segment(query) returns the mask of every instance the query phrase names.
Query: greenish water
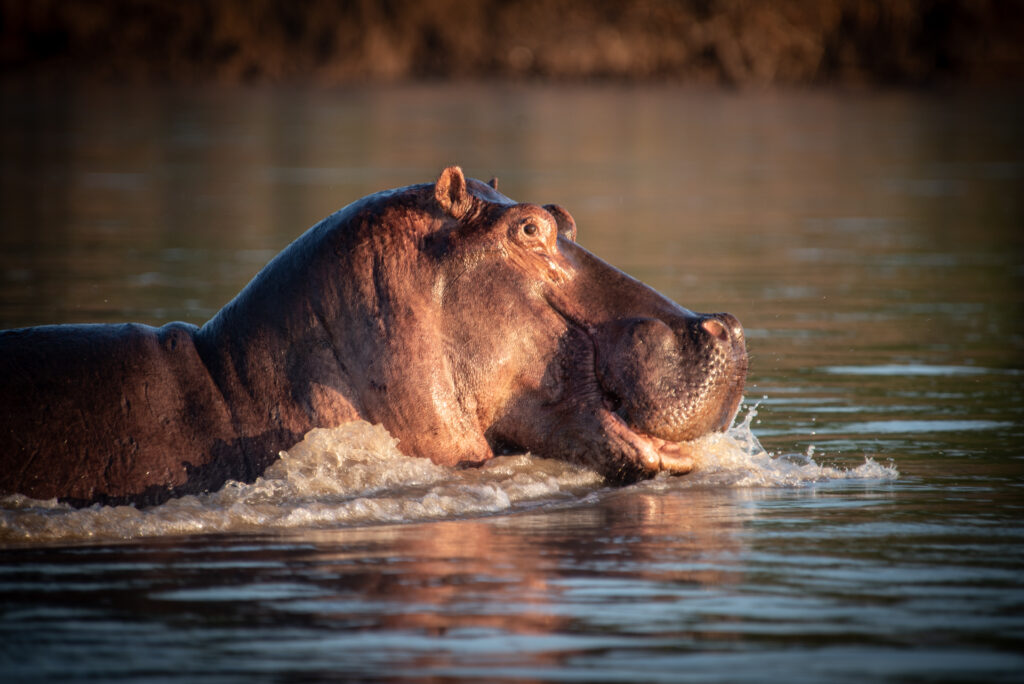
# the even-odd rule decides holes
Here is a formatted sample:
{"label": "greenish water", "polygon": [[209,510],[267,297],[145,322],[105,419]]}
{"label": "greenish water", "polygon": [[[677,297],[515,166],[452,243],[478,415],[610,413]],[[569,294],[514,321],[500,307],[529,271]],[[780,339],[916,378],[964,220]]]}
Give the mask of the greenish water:
{"label": "greenish water", "polygon": [[[516,200],[559,203],[575,215],[582,245],[696,311],[731,311],[745,324],[751,358],[747,405],[759,403],[751,429],[777,460],[758,481],[700,475],[610,490],[580,475],[537,462],[516,462],[477,481],[436,481],[463,493],[449,507],[307,522],[261,528],[232,522],[175,532],[168,519],[216,518],[220,499],[137,518],[4,503],[0,515],[0,673],[5,681],[787,681],[1019,681],[1024,667],[1024,140],[1018,96],[987,93],[733,93],[637,88],[546,88],[465,86],[351,90],[3,91],[0,130],[0,327],[83,321],[202,322],[229,300],[270,257],[321,217],[372,191],[432,179],[451,162],[482,179],[499,176],[501,189]],[[529,477],[544,480],[539,495],[514,494],[498,480]],[[399,502],[424,493],[396,488],[366,500]],[[789,478],[787,467],[816,467],[813,478]],[[297,511],[331,509],[331,501],[303,502]]]}

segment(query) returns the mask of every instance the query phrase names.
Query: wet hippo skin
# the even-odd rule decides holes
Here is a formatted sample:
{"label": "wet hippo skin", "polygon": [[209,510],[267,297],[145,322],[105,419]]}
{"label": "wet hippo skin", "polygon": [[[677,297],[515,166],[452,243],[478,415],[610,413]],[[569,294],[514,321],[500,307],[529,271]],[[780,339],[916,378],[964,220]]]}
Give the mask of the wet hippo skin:
{"label": "wet hippo skin", "polygon": [[497,191],[497,183],[466,179],[459,167],[448,167],[436,181],[372,194],[323,219],[279,254],[237,296],[201,328],[178,322],[155,328],[138,324],[45,326],[0,332],[0,492],[63,500],[79,506],[92,503],[152,505],[185,494],[216,490],[229,480],[249,482],[312,428],[336,426],[358,418],[386,426],[405,454],[452,466],[481,464],[504,450],[520,450],[588,465],[613,482],[627,483],[664,471],[682,474],[692,469],[691,441],[729,426],[740,401],[748,363],[742,329],[733,315],[692,313],[578,246],[573,217],[559,206],[515,202]]}

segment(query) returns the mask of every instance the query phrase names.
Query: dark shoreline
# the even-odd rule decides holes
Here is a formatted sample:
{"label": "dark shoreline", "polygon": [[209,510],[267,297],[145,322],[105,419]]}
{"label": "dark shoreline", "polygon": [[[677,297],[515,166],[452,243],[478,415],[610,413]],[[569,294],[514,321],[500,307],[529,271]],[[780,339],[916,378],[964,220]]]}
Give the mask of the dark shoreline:
{"label": "dark shoreline", "polygon": [[226,0],[206,3],[151,0],[83,0],[71,3],[54,0],[0,0],[0,70],[5,80],[82,80],[105,83],[304,83],[327,86],[351,83],[499,79],[516,81],[595,82],[641,81],[736,86],[928,86],[953,84],[1016,85],[1024,84],[1024,3],[995,0],[785,0],[770,3],[718,0],[557,2],[553,0],[404,0],[336,2],[320,1]]}

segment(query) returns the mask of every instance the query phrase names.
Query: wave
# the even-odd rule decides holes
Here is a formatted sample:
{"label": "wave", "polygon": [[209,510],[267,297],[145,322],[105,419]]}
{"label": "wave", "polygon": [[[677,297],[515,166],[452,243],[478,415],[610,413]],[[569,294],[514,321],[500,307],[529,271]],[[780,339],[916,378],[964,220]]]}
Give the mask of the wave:
{"label": "wave", "polygon": [[[307,527],[331,527],[410,522],[496,514],[530,507],[567,505],[600,491],[604,485],[598,473],[571,464],[524,454],[498,457],[479,468],[461,469],[439,466],[425,459],[407,457],[398,450],[398,441],[381,426],[358,421],[332,429],[313,429],[252,484],[230,482],[218,492],[177,498],[155,507],[138,509],[133,506],[74,508],[55,500],[41,501],[14,494],[0,499],[0,544],[64,541],[125,540],[144,537],[277,530]],[[860,467],[848,469],[819,465],[810,454],[774,456],[762,447],[751,430],[756,406],[728,432],[707,436],[698,442],[695,470],[685,477],[658,476],[655,481],[657,487],[758,487],[793,486],[830,480],[889,480],[899,476],[894,466],[882,466],[868,458]]]}

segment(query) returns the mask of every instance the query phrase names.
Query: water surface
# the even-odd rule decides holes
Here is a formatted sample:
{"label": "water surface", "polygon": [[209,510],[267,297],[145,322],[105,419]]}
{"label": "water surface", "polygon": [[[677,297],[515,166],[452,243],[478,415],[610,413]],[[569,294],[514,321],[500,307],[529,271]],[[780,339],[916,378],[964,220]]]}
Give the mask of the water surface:
{"label": "water surface", "polygon": [[538,459],[512,456],[476,473],[448,471],[395,454],[388,437],[362,425],[325,451],[294,454],[260,483],[150,509],[85,510],[9,497],[0,504],[0,669],[6,680],[366,681],[1019,681],[1024,667],[1024,419],[1024,135],[1016,121],[1021,98],[1002,94],[721,93],[652,88],[462,86],[318,91],[296,90],[4,91],[0,132],[0,328],[56,322],[207,320],[273,255],[318,219],[370,191],[432,179],[451,162],[522,200],[560,203],[576,217],[582,245],[696,311],[731,311],[745,324],[751,357],[747,402],[730,444],[710,444],[696,474],[609,490],[588,472]]}

